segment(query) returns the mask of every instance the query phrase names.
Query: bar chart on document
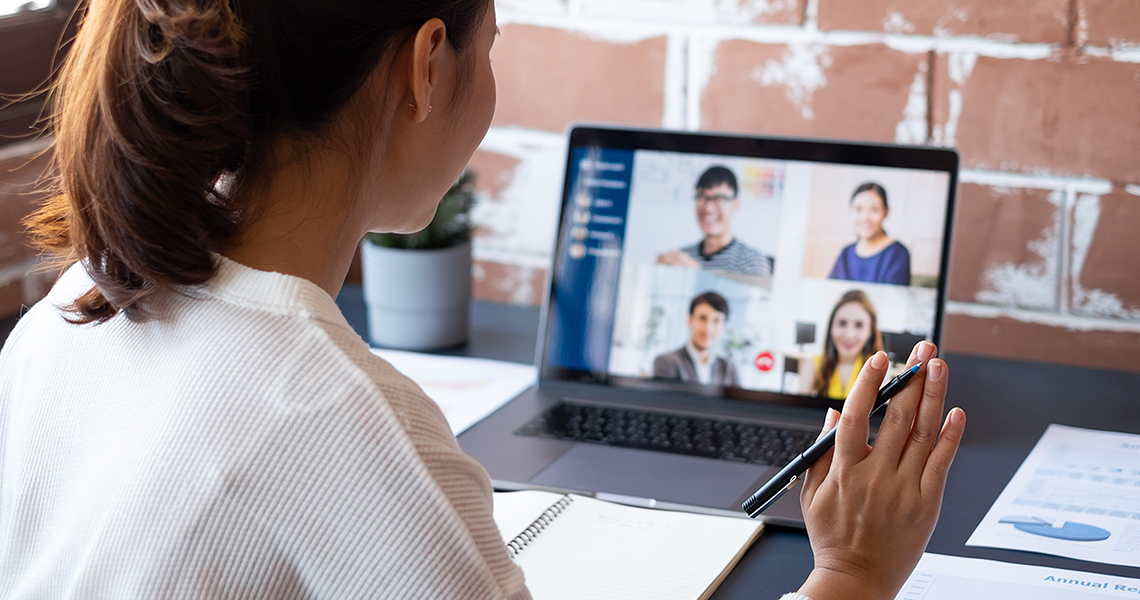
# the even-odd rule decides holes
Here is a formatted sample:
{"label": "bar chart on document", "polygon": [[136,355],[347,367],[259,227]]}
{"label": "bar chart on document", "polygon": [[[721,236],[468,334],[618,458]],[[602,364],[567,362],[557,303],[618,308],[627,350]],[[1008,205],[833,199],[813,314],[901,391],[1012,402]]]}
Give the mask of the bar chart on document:
{"label": "bar chart on document", "polygon": [[1028,456],[968,541],[967,546],[982,546],[1039,552],[1083,560],[1129,566],[1140,566],[1140,435],[1098,431],[1051,425]]}

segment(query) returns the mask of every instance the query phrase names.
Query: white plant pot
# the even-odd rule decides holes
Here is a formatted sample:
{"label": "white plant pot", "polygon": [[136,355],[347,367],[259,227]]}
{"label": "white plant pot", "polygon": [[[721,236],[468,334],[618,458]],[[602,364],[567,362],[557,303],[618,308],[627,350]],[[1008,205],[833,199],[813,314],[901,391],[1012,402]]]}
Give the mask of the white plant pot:
{"label": "white plant pot", "polygon": [[439,250],[412,250],[381,247],[366,240],[362,244],[362,271],[364,299],[367,307],[369,333],[372,344],[386,347],[413,350],[428,350],[457,345],[467,341],[472,279],[471,243]]}

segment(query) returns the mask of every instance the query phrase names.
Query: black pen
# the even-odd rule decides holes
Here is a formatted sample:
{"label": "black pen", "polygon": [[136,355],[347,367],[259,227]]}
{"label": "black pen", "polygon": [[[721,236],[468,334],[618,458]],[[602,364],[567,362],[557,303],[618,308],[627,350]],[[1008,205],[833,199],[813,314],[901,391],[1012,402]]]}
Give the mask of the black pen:
{"label": "black pen", "polygon": [[[755,518],[791,489],[801,478],[808,468],[818,460],[834,446],[837,427],[833,428],[800,455],[795,458],[744,502],[741,507],[751,518]],[[888,404],[889,400],[904,388],[923,363],[920,362],[895,377],[879,390],[876,402],[871,411],[872,415]]]}

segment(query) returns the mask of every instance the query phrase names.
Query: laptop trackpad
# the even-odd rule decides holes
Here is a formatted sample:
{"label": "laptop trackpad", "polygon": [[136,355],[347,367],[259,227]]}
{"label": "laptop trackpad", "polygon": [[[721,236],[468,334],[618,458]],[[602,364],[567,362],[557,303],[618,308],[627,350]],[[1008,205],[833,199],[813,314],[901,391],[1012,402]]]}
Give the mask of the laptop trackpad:
{"label": "laptop trackpad", "polygon": [[740,509],[736,502],[744,493],[754,491],[757,481],[769,476],[775,468],[642,450],[586,444],[578,444],[529,481],[533,484],[565,489],[612,493],[669,502],[729,509]]}

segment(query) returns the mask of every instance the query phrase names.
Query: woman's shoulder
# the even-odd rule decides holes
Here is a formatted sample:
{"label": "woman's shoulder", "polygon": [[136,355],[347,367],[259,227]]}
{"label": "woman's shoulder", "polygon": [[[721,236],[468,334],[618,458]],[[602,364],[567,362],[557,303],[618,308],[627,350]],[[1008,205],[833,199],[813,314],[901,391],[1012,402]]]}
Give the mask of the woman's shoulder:
{"label": "woman's shoulder", "polygon": [[[163,331],[164,345],[169,343],[172,353],[219,374],[227,373],[236,385],[244,378],[255,378],[266,383],[253,394],[286,410],[318,411],[354,403],[366,411],[391,396],[423,395],[416,386],[370,351],[361,336],[352,329],[331,296],[316,284],[298,277],[253,269],[219,256],[217,273],[205,284],[180,295],[172,295],[163,322],[140,326]],[[204,350],[198,358],[193,358],[195,349]]]}
{"label": "woman's shoulder", "polygon": [[891,262],[909,261],[909,249],[900,241],[895,239],[877,255],[884,260]]}
{"label": "woman's shoulder", "polygon": [[894,239],[891,244],[886,247],[883,252],[885,253],[889,252],[895,254],[910,254],[908,249],[899,239]]}

